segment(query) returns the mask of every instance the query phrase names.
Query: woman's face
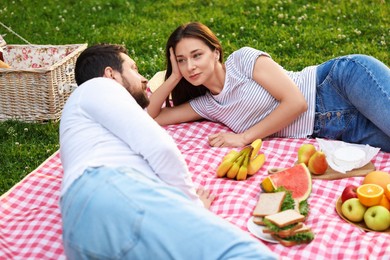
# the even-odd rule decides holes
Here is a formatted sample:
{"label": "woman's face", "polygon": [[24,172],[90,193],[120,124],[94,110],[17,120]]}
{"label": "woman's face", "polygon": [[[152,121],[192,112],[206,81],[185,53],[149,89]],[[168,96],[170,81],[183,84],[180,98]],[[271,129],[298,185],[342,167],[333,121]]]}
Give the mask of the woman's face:
{"label": "woman's face", "polygon": [[179,69],[183,77],[190,83],[195,86],[204,85],[206,86],[208,81],[211,79],[214,73],[215,66],[219,61],[219,50],[212,50],[201,40],[194,38],[183,38],[176,46],[175,52],[176,60],[178,64]]}

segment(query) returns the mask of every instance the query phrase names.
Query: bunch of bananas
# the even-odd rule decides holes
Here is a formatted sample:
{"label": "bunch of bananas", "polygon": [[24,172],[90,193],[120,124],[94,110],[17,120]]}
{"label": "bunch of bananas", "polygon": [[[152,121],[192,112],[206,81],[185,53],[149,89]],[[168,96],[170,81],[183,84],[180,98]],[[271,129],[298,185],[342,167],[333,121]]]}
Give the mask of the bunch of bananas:
{"label": "bunch of bananas", "polygon": [[258,154],[262,144],[262,139],[257,139],[251,143],[251,145],[244,147],[241,151],[232,150],[226,154],[223,158],[221,163],[218,167],[216,173],[218,177],[227,177],[231,179],[242,180],[246,180],[248,176],[254,175],[257,171],[261,168],[265,161],[265,155],[262,153]]}

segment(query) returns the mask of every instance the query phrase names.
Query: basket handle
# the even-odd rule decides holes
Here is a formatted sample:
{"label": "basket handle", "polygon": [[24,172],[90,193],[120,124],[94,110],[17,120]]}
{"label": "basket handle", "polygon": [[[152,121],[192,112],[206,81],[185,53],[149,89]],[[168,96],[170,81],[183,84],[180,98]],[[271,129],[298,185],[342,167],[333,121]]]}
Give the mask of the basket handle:
{"label": "basket handle", "polygon": [[9,31],[25,42],[30,45],[32,44],[25,39],[10,28],[4,24],[0,21],[0,25],[1,25]]}

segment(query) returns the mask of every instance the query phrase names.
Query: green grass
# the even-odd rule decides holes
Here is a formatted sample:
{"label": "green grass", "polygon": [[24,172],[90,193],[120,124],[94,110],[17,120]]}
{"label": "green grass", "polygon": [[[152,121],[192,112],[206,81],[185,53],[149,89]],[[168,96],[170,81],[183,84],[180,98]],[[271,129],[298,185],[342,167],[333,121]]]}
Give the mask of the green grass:
{"label": "green grass", "polygon": [[8,121],[0,124],[0,163],[1,167],[0,178],[0,194],[2,194],[19,181],[27,174],[33,170],[59,148],[58,139],[58,123],[36,124],[23,123],[11,121]]}
{"label": "green grass", "polygon": [[[165,1],[85,0],[55,0],[47,1],[8,0],[0,6],[0,21],[5,24],[33,44],[62,44],[107,42],[125,44],[136,61],[142,74],[148,79],[165,66],[164,47],[169,34],[180,24],[190,21],[200,21],[209,26],[217,35],[223,44],[225,57],[238,48],[244,46],[250,46],[269,52],[273,58],[287,69],[298,70],[305,66],[320,63],[330,58],[351,53],[362,53],[372,55],[389,64],[390,24],[389,3],[382,0],[343,0],[333,1],[325,0],[317,1],[289,0],[260,0],[256,1],[220,0],[169,0]],[[48,156],[58,149],[58,123],[32,124],[13,122],[2,122],[0,126],[0,195],[6,191],[45,160]],[[24,44],[24,42],[0,26],[0,34],[7,34],[4,39],[10,44]]]}

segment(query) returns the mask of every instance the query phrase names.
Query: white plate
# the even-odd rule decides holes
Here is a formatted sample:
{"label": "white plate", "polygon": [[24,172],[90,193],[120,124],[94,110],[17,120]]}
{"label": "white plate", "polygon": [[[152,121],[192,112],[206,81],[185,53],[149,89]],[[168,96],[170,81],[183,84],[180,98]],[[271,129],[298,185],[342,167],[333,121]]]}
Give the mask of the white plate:
{"label": "white plate", "polygon": [[252,217],[248,219],[247,226],[248,230],[255,236],[260,239],[271,243],[280,243],[270,235],[265,233],[263,233],[264,226],[258,225],[253,222],[253,215]]}

